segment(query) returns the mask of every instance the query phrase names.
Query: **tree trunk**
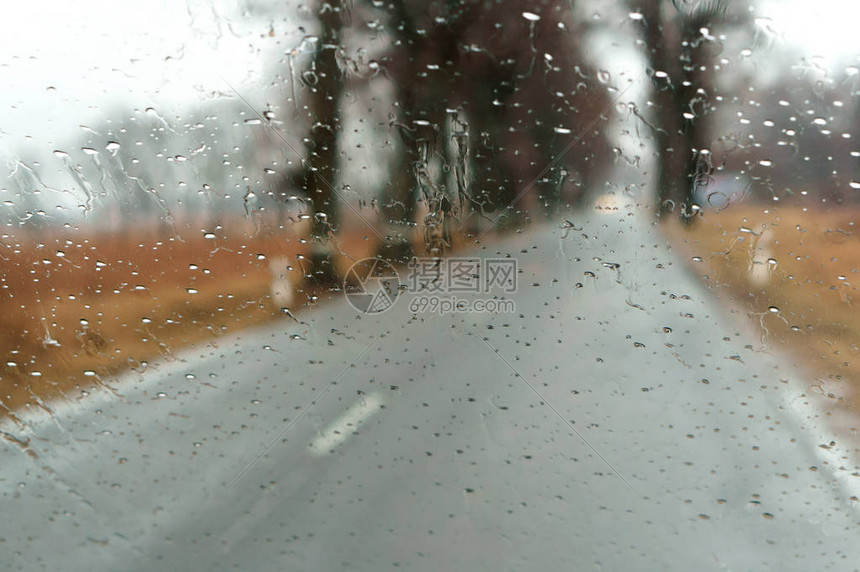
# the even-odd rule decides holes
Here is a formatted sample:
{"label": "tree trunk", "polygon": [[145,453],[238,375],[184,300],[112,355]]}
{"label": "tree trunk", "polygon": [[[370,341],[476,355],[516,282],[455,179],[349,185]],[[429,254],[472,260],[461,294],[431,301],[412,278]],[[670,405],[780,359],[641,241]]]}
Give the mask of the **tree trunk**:
{"label": "tree trunk", "polygon": [[331,258],[331,241],[338,224],[338,195],[335,190],[338,183],[338,144],[341,131],[338,112],[343,86],[343,81],[336,57],[340,44],[340,34],[343,23],[342,0],[326,0],[321,3],[318,15],[320,24],[319,43],[310,69],[303,73],[302,77],[311,94],[308,103],[308,113],[311,123],[309,137],[309,155],[304,163],[303,186],[313,204],[313,222],[311,231],[313,243],[305,275],[311,286],[318,290],[329,290],[337,287],[339,283]]}
{"label": "tree trunk", "polygon": [[338,110],[343,81],[336,59],[341,25],[341,2],[337,0],[326,0],[319,11],[320,27],[320,40],[310,72],[303,75],[311,93],[309,112],[311,121],[310,138],[310,155],[305,166],[304,185],[314,206],[313,236],[324,242],[329,233],[337,225],[337,206],[335,188],[338,166],[337,148],[340,129]]}
{"label": "tree trunk", "polygon": [[658,216],[663,217],[675,212],[685,223],[693,220],[694,189],[708,176],[701,171],[707,162],[701,152],[709,152],[710,140],[706,115],[710,110],[709,98],[714,87],[711,50],[700,29],[707,26],[709,20],[721,14],[722,3],[712,3],[707,11],[686,16],[680,13],[666,14],[672,8],[665,2],[642,2],[638,7],[644,18],[646,50],[650,61],[649,71],[654,85],[653,101],[656,115],[654,122],[658,158],[657,163],[657,184]]}

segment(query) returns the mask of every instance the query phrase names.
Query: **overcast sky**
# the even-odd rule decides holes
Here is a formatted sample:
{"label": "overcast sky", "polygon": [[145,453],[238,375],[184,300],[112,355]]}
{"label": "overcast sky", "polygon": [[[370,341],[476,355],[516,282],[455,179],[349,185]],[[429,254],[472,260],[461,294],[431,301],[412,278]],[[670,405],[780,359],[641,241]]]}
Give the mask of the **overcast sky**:
{"label": "overcast sky", "polygon": [[[186,3],[175,0],[91,0],[73,3],[65,0],[31,0],[6,4],[0,24],[0,154],[8,156],[25,147],[61,147],[80,126],[113,109],[120,102],[129,109],[152,107],[169,120],[189,104],[211,96],[213,91],[230,92],[223,80],[229,81],[256,105],[262,105],[266,96],[264,67],[272,58],[300,40],[299,26],[311,16],[307,9],[290,14],[279,1],[281,18],[273,22],[258,9],[256,17],[242,11],[249,2],[190,0]],[[809,55],[819,55],[843,67],[860,51],[855,41],[860,5],[856,0],[762,0],[757,10],[759,28],[773,34],[776,45],[796,46]],[[270,23],[274,25],[274,38],[269,35]],[[265,4],[268,0],[255,0],[254,5]]]}
{"label": "overcast sky", "polygon": [[128,109],[154,107],[160,115],[169,118],[187,104],[212,96],[213,91],[229,91],[222,78],[238,88],[245,87],[247,97],[258,101],[254,81],[260,79],[267,56],[285,49],[286,42],[296,37],[297,23],[288,28],[284,22],[273,22],[279,34],[269,37],[271,19],[241,13],[244,3],[164,0],[90,0],[76,3],[59,0],[30,0],[6,4],[0,28],[0,148],[15,147],[28,135],[40,139],[42,144],[61,145],[79,126],[121,102]]}

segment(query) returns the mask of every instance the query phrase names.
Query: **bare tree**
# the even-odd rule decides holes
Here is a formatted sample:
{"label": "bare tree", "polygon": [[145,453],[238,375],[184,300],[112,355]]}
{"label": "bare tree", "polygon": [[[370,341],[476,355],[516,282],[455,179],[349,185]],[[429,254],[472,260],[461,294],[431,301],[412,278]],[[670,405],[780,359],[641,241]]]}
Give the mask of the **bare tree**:
{"label": "bare tree", "polygon": [[[606,135],[583,137],[578,147],[560,156],[573,139],[603,111],[608,100],[581,48],[582,27],[574,24],[569,7],[528,0],[511,1],[498,6],[476,1],[448,2],[407,0],[386,4],[395,38],[385,66],[397,88],[397,113],[392,123],[403,137],[401,165],[410,164],[397,173],[385,201],[387,218],[414,216],[414,205],[409,193],[423,201],[427,212],[423,222],[428,250],[438,254],[450,241],[454,221],[465,230],[483,227],[514,227],[537,211],[549,212],[561,202],[575,203],[599,178],[599,163],[609,156]],[[430,161],[442,163],[442,173],[431,171]]]}
{"label": "bare tree", "polygon": [[325,288],[335,287],[337,283],[331,260],[331,242],[338,223],[338,206],[335,188],[338,179],[339,165],[338,147],[341,130],[339,108],[343,87],[343,80],[338,61],[342,30],[346,25],[346,11],[342,0],[322,0],[318,7],[319,32],[315,44],[315,50],[309,67],[301,74],[303,85],[307,92],[306,109],[310,125],[307,140],[308,156],[304,162],[302,171],[295,177],[286,177],[286,184],[291,186],[298,181],[313,205],[313,223],[311,232],[314,244],[306,274],[309,280]]}
{"label": "bare tree", "polygon": [[712,111],[716,86],[714,63],[721,49],[721,42],[716,35],[716,29],[744,22],[748,15],[743,11],[744,2],[737,2],[730,8],[729,0],[633,0],[632,7],[642,16],[643,34],[649,74],[653,83],[653,100],[655,111],[653,125],[657,147],[657,196],[660,216],[677,211],[682,221],[690,222],[694,215],[693,197],[698,187],[706,184],[712,164],[710,150],[713,135],[708,115]]}

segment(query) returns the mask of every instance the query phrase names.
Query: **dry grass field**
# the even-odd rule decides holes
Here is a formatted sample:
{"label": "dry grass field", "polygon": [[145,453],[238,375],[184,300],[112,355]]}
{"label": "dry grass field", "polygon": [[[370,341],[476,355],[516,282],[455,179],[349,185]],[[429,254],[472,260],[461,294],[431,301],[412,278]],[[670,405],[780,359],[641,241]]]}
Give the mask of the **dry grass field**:
{"label": "dry grass field", "polygon": [[[288,319],[280,308],[287,306],[294,315],[307,309],[318,294],[303,287],[303,256],[310,250],[298,232],[255,228],[242,219],[224,222],[211,233],[190,224],[178,229],[136,228],[130,233],[101,233],[95,230],[57,229],[39,232],[0,233],[0,404],[0,416],[28,407],[49,407],[50,400],[61,397],[75,399],[95,384],[108,383],[112,375],[129,368],[143,372],[154,359],[170,359],[177,349],[200,343],[217,344],[218,336],[276,319]],[[376,244],[358,231],[340,238],[345,260],[370,254]]]}
{"label": "dry grass field", "polygon": [[[222,335],[284,317],[283,306],[295,314],[309,310],[318,294],[303,286],[303,260],[309,249],[300,232],[258,228],[242,220],[222,221],[220,228],[208,234],[192,223],[177,229],[152,228],[123,233],[68,228],[32,233],[0,232],[0,417],[22,408],[45,407],[55,398],[73,399],[125,369],[144,371],[153,360],[170,359],[178,349],[199,344],[216,344]],[[764,347],[783,348],[807,374],[810,387],[856,408],[860,391],[860,231],[855,224],[860,209],[843,208],[817,211],[758,205],[735,205],[721,212],[707,212],[688,228],[674,222],[663,225],[664,233],[692,271],[699,275],[717,296],[743,308],[759,330]],[[354,260],[372,255],[379,243],[366,228],[343,233],[338,240],[344,254],[335,261],[341,272]]]}
{"label": "dry grass field", "polygon": [[704,279],[714,293],[744,308],[759,329],[764,347],[784,348],[808,376],[810,388],[840,401],[843,405],[857,407],[860,387],[860,254],[860,208],[835,206],[829,210],[806,210],[799,207],[774,207],[770,205],[740,204],[717,213],[708,211],[687,229],[674,222],[664,226],[668,239],[686,260],[691,270]]}
{"label": "dry grass field", "polygon": [[[191,221],[175,226],[130,224],[127,231],[68,228],[56,228],[39,232],[16,229],[0,230],[0,416],[14,416],[17,410],[37,407],[48,409],[54,399],[78,399],[98,383],[110,386],[112,377],[125,370],[145,371],[155,360],[171,360],[177,350],[201,344],[217,345],[220,336],[277,319],[291,320],[337,294],[304,283],[311,246],[307,241],[309,224],[301,221],[284,230],[274,221],[238,217],[215,222]],[[353,262],[376,254],[381,238],[363,218],[345,215],[342,226],[330,245],[336,272],[343,276]],[[412,236],[414,252],[425,256],[422,234],[416,230]],[[451,248],[462,248],[465,240],[457,235]]]}

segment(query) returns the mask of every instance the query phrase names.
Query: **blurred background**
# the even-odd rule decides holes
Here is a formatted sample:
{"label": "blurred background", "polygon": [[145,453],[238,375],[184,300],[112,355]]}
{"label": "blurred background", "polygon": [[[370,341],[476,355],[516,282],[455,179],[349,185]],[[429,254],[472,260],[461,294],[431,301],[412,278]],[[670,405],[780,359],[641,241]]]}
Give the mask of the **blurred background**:
{"label": "blurred background", "polygon": [[128,367],[139,372],[188,345],[216,344],[219,336],[274,319],[292,319],[341,292],[345,270],[353,261],[372,255],[403,265],[414,257],[438,257],[537,224],[571,225],[582,213],[644,217],[659,225],[680,256],[728,306],[741,309],[761,332],[762,344],[789,348],[818,391],[851,408],[860,378],[855,276],[860,263],[855,226],[860,180],[856,135],[860,65],[852,27],[857,8],[849,2],[674,0],[481,1],[365,0],[316,2],[228,1],[66,3],[38,0],[9,6],[0,27],[0,316],[0,408],[8,415],[21,408],[46,407],[56,397],[76,398]]}

